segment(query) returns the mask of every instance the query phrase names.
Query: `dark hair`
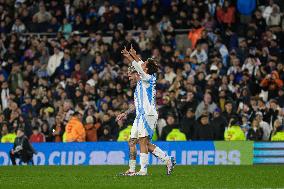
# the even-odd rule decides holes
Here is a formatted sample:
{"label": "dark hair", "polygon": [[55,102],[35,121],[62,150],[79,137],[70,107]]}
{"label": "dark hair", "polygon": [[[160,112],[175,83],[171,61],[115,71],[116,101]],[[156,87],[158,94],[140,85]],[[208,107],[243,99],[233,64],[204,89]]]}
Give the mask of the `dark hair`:
{"label": "dark hair", "polygon": [[79,115],[83,116],[82,113],[81,113],[78,111],[77,111],[73,113],[73,116],[79,116]]}
{"label": "dark hair", "polygon": [[38,126],[36,126],[31,129],[33,130],[39,130]]}
{"label": "dark hair", "polygon": [[231,126],[235,125],[239,125],[240,124],[240,120],[238,116],[239,115],[234,115],[232,116],[230,122],[231,120]]}
{"label": "dark hair", "polygon": [[158,66],[157,61],[153,58],[148,58],[147,61],[148,62],[146,66],[148,69],[148,74],[151,75],[152,75],[158,72]]}
{"label": "dark hair", "polygon": [[18,130],[24,132],[24,128],[23,127],[19,127],[15,130],[18,131]]}

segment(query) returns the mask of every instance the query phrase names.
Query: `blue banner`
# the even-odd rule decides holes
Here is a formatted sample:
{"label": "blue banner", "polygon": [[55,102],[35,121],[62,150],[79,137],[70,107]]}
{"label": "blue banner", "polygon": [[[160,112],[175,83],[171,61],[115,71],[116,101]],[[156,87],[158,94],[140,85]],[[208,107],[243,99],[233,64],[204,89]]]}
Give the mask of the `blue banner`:
{"label": "blue banner", "polygon": [[[33,158],[35,165],[124,165],[128,164],[129,154],[128,144],[125,142],[86,142],[84,143],[34,143],[33,145],[37,153]],[[155,144],[172,156],[176,157],[177,164],[182,165],[202,165],[233,164],[242,164],[242,157],[248,155],[243,153],[239,145],[232,143],[227,147],[220,148],[220,142],[218,142],[218,149],[213,141],[191,141],[189,142],[155,142]],[[12,148],[12,144],[0,144],[0,165],[11,165],[11,162],[9,158],[9,152]],[[150,153],[149,162],[152,165],[163,164],[163,162],[151,154]],[[137,163],[139,163],[139,155],[137,158]],[[224,142],[224,144],[228,144],[228,142]]]}
{"label": "blue banner", "polygon": [[255,142],[254,145],[254,164],[284,164],[284,142]]}

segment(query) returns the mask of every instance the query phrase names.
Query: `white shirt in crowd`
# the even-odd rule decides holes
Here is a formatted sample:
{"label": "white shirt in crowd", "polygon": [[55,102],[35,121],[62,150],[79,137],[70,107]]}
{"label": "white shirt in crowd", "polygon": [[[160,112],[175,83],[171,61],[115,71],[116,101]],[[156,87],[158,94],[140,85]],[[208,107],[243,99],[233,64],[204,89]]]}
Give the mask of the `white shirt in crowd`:
{"label": "white shirt in crowd", "polygon": [[9,89],[8,88],[6,89],[2,89],[1,94],[2,109],[3,110],[4,110],[8,107],[9,93]]}
{"label": "white shirt in crowd", "polygon": [[49,76],[52,76],[56,70],[56,69],[60,64],[64,54],[63,52],[59,52],[58,54],[53,54],[49,59],[47,67],[47,72]]}
{"label": "white shirt in crowd", "polygon": [[157,125],[157,131],[159,136],[161,136],[163,128],[166,126],[167,126],[166,120],[162,118],[160,118],[159,120],[158,118]]}
{"label": "white shirt in crowd", "polygon": [[258,64],[259,66],[259,60],[257,59],[255,60],[251,58],[247,58],[245,61],[245,62],[242,67],[242,70],[248,69],[250,75],[255,75],[258,69],[259,69]]}
{"label": "white shirt in crowd", "polygon": [[195,50],[193,51],[190,57],[192,58],[192,57],[196,56],[198,64],[199,63],[203,63],[201,62],[207,63],[208,57],[206,51],[203,49],[199,51]]}
{"label": "white shirt in crowd", "polygon": [[263,130],[263,135],[262,140],[267,141],[269,140],[272,129],[271,125],[270,125],[266,122],[265,121],[261,121],[259,124],[261,125],[259,125]]}
{"label": "white shirt in crowd", "polygon": [[170,84],[172,84],[174,79],[176,78],[176,74],[172,71],[168,73],[165,73],[164,78],[165,76],[165,80],[169,81]]}
{"label": "white shirt in crowd", "polygon": [[18,24],[13,24],[11,31],[13,32],[20,33],[25,32],[26,28],[24,24],[16,25]]}

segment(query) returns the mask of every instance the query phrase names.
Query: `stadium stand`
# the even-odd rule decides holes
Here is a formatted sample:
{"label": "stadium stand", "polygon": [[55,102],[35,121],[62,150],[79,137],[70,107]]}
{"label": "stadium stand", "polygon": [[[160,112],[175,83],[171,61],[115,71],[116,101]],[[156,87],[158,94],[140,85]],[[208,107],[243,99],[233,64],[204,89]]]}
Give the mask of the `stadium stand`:
{"label": "stadium stand", "polygon": [[[151,1],[115,0],[106,1],[98,0],[66,0],[62,1],[0,0],[0,83],[1,87],[0,132],[1,143],[13,140],[13,134],[17,128],[22,127],[28,137],[36,139],[43,135],[39,141],[56,142],[66,141],[65,128],[74,112],[80,112],[87,135],[87,141],[117,141],[120,132],[130,128],[134,115],[125,121],[114,122],[118,113],[127,109],[133,98],[133,92],[127,76],[128,62],[121,55],[122,47],[132,44],[143,59],[153,57],[159,61],[160,70],[157,85],[157,106],[159,113],[156,135],[157,140],[165,140],[172,131],[177,132],[188,140],[232,140],[236,138],[244,140],[270,140],[274,135],[281,136],[284,111],[284,61],[284,0],[186,0],[182,1],[172,0]],[[127,140],[127,136],[121,134],[122,138]]]}

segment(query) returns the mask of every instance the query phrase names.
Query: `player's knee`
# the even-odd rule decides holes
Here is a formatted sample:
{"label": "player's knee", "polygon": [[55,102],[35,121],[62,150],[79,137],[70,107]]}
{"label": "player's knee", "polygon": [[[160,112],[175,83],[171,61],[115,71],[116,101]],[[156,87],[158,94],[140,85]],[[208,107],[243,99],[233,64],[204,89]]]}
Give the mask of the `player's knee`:
{"label": "player's knee", "polygon": [[148,137],[144,137],[139,139],[139,144],[142,145],[148,145],[149,141],[148,142]]}
{"label": "player's knee", "polygon": [[137,143],[137,139],[132,139],[132,138],[128,141],[129,147],[135,147]]}
{"label": "player's knee", "polygon": [[151,148],[155,148],[156,146],[153,144],[149,142],[148,142],[147,146]]}

